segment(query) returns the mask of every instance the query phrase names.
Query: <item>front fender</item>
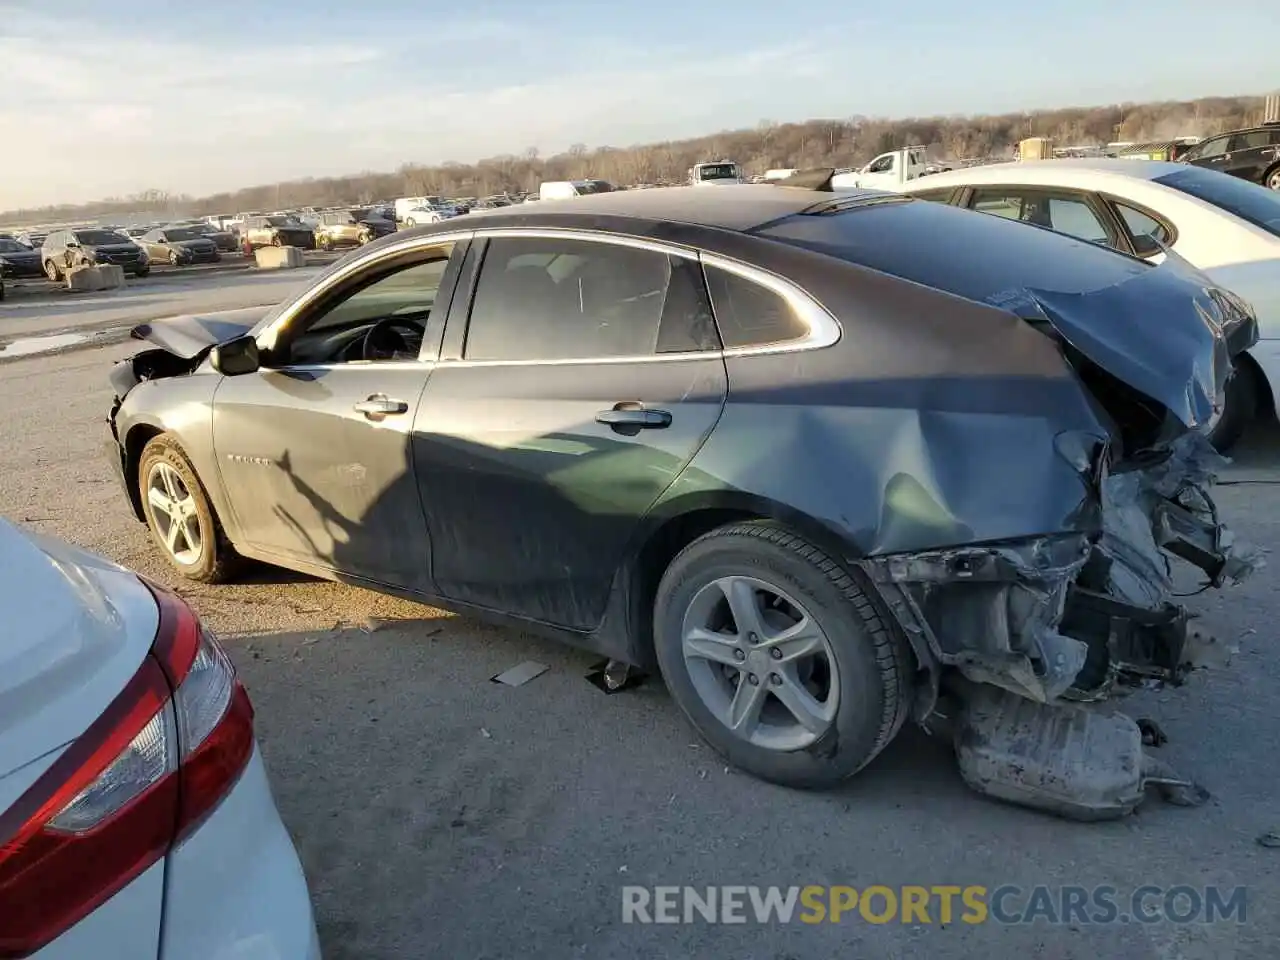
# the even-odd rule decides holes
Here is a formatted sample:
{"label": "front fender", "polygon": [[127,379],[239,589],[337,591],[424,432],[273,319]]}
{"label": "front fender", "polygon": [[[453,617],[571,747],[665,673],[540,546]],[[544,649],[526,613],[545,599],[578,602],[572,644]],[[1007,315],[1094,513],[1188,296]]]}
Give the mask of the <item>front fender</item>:
{"label": "front fender", "polygon": [[181,447],[195,470],[229,538],[236,540],[236,533],[227,526],[233,519],[214,452],[212,423],[213,398],[222,377],[204,363],[193,373],[139,382],[119,402],[112,419],[112,428],[120,453],[123,476],[136,514],[141,514],[141,506],[137,499],[137,470],[142,449],[151,438],[161,433],[170,434]]}

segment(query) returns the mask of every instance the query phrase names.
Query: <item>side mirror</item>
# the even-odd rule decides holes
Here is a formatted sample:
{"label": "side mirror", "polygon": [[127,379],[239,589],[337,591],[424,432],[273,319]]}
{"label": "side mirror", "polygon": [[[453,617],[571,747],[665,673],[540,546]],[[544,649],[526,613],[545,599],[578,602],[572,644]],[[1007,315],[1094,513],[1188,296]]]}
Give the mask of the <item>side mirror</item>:
{"label": "side mirror", "polygon": [[259,348],[256,341],[252,336],[244,335],[213,347],[210,356],[211,364],[216,371],[226,376],[236,376],[256,372],[260,366]]}

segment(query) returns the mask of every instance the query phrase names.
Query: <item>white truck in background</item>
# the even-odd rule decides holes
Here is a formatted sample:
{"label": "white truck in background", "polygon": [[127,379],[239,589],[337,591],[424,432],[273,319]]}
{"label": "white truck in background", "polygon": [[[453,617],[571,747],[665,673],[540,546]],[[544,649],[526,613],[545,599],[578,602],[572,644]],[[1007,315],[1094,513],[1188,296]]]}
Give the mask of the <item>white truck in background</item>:
{"label": "white truck in background", "polygon": [[724,160],[697,163],[688,170],[688,181],[690,186],[717,186],[743,183],[743,179],[740,169],[736,163]]}
{"label": "white truck in background", "polygon": [[851,188],[878,189],[896,191],[908,182],[927,174],[926,147],[918,145],[906,147],[879,155],[859,170],[836,174],[832,179],[832,187],[836,189]]}

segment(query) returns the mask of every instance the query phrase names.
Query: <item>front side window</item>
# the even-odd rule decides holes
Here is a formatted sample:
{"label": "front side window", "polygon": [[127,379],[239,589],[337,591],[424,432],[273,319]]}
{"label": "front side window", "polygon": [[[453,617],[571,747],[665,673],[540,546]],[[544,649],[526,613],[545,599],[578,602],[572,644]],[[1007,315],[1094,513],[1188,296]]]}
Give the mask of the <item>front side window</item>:
{"label": "front side window", "polygon": [[809,325],[799,316],[791,303],[772,289],[716,266],[708,265],[705,270],[707,284],[722,342],[726,348],[764,346],[794,341],[808,335]]}
{"label": "front side window", "polygon": [[1192,149],[1188,155],[1188,159],[1195,159],[1200,160],[1220,156],[1226,153],[1229,137],[1219,137],[1201,143]]}
{"label": "front side window", "polygon": [[876,173],[889,172],[893,169],[895,157],[893,154],[888,154],[873,161],[867,168],[867,173]]}
{"label": "front side window", "polygon": [[[293,317],[286,325],[272,325],[259,342],[272,357],[272,365],[338,363],[357,361],[413,360],[419,357],[428,322],[442,284],[455,245],[443,243],[415,255],[414,262],[372,268],[362,278],[339,292],[332,292]],[[268,325],[275,323],[269,314]]]}
{"label": "front side window", "polygon": [[1039,226],[1080,239],[1106,245],[1109,241],[1107,232],[1100,219],[1083,197],[1066,194],[1057,195],[1033,191],[1020,191],[1008,188],[976,189],[971,200],[971,206],[974,210]]}
{"label": "front side window", "polygon": [[538,361],[634,357],[715,348],[714,330],[699,289],[693,262],[655,251],[599,241],[556,238],[524,237],[490,239],[474,296],[464,350],[466,360]]}

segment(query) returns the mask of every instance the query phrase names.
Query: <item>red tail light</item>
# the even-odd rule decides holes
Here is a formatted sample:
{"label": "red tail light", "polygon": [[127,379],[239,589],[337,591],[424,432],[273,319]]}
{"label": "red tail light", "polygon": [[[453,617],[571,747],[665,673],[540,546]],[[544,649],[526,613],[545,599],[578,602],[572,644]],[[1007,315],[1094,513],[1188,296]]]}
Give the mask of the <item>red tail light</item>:
{"label": "red tail light", "polygon": [[253,711],[247,696],[222,648],[203,630],[191,609],[174,594],[148,583],[160,609],[159,629],[150,655],[108,708],[0,818],[0,959],[27,956],[60,935],[163,857],[207,816],[237,781],[253,750]]}

